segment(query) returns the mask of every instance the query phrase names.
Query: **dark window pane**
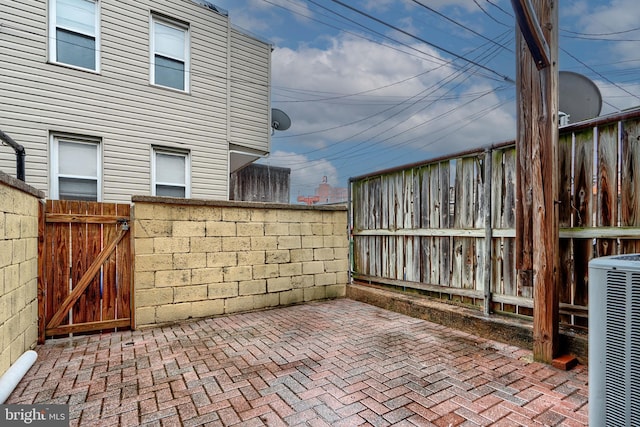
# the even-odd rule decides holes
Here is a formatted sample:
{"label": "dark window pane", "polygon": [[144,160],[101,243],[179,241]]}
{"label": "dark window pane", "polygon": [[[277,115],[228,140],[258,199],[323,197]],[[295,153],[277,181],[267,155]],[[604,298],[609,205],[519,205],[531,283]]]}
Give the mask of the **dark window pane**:
{"label": "dark window pane", "polygon": [[85,179],[67,178],[59,177],[59,200],[76,200],[97,201],[97,180]]}
{"label": "dark window pane", "polygon": [[156,187],[156,196],[161,196],[179,198],[185,198],[185,188],[181,187],[166,185],[162,185],[158,184]]}
{"label": "dark window pane", "polygon": [[181,90],[185,90],[184,80],[185,82],[185,66],[184,62],[179,61],[156,55],[155,56],[155,84],[169,87]]}
{"label": "dark window pane", "polygon": [[57,56],[56,61],[58,62],[94,70],[96,69],[95,38],[58,28],[56,31],[56,50]]}

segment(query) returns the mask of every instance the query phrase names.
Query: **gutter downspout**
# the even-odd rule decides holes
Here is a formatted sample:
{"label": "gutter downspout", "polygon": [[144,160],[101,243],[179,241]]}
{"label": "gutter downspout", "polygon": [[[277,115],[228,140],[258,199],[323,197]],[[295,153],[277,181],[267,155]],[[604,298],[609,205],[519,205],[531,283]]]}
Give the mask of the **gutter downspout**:
{"label": "gutter downspout", "polygon": [[0,140],[6,143],[14,149],[16,156],[16,176],[18,180],[25,182],[25,163],[26,153],[24,147],[16,142],[4,132],[0,130]]}
{"label": "gutter downspout", "polygon": [[35,362],[37,358],[37,353],[32,350],[28,350],[19,357],[0,378],[0,404],[4,404],[4,403],[27,372]]}

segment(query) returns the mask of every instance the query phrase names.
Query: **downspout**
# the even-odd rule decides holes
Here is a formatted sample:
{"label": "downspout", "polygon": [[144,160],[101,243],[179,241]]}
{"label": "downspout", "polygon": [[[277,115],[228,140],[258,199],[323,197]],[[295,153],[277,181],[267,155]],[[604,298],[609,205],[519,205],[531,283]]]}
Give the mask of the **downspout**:
{"label": "downspout", "polygon": [[25,181],[25,163],[26,153],[24,147],[16,142],[4,132],[0,130],[0,139],[14,149],[16,156],[16,176],[18,180]]}
{"label": "downspout", "polygon": [[10,366],[8,370],[0,378],[0,405],[4,403],[27,372],[35,362],[37,358],[37,353],[32,350],[28,350],[19,357],[14,364]]}
{"label": "downspout", "polygon": [[232,64],[232,52],[233,46],[231,22],[231,18],[227,15],[226,17],[227,21],[227,32],[226,69],[226,140],[227,144],[226,148],[227,152],[226,195],[226,200],[230,200],[230,193],[231,171],[230,172],[231,157],[230,144],[232,143],[231,134],[231,108],[233,100],[231,92],[232,88],[231,82],[232,70],[231,72]]}

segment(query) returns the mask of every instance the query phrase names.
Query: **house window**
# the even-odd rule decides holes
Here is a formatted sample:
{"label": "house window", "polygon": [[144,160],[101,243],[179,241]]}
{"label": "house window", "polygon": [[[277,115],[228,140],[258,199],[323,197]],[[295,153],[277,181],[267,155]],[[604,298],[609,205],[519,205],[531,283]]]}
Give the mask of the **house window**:
{"label": "house window", "polygon": [[162,196],[180,198],[186,198],[190,197],[189,179],[190,173],[190,159],[189,154],[185,152],[165,150],[154,147],[152,165],[152,171],[153,183],[152,194],[155,196]]}
{"label": "house window", "polygon": [[150,55],[151,63],[151,83],[157,85],[171,88],[183,91],[188,91],[189,83],[189,33],[188,26],[179,23],[155,16],[153,16],[151,22],[151,41],[150,45],[151,49]]}
{"label": "house window", "polygon": [[65,64],[85,69],[98,71],[99,53],[99,25],[98,0],[50,0],[49,49],[51,62]]}
{"label": "house window", "polygon": [[100,143],[97,139],[70,137],[54,135],[52,139],[51,160],[51,174],[50,197],[55,200],[77,200],[100,201],[101,177],[101,166]]}

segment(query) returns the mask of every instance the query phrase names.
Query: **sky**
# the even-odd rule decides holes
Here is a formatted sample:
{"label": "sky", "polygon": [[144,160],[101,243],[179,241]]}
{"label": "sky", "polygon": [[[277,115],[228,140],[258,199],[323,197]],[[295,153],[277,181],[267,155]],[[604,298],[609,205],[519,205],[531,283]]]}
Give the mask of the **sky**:
{"label": "sky", "polygon": [[[214,0],[215,4],[228,10],[232,25],[273,44],[271,106],[286,112],[293,122],[287,131],[274,131],[270,155],[257,163],[291,168],[291,198],[313,195],[324,176],[333,187],[346,187],[349,178],[389,168],[514,139],[516,126],[515,22],[510,0]],[[602,96],[602,116],[640,105],[640,15],[639,0],[563,0],[559,3],[559,70],[583,74],[596,84]]]}

